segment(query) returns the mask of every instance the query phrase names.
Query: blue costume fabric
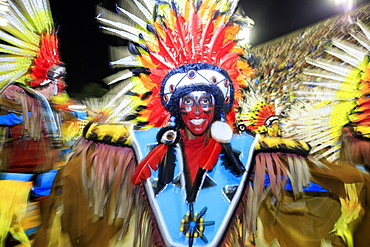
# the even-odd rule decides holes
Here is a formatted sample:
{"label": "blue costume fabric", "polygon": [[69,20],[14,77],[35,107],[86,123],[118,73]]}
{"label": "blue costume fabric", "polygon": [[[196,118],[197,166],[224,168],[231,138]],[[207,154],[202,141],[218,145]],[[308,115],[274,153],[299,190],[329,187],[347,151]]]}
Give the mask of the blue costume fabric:
{"label": "blue costume fabric", "polygon": [[[152,171],[151,176],[145,181],[145,187],[149,201],[152,206],[159,228],[166,244],[170,246],[181,246],[186,245],[193,240],[193,246],[214,246],[219,243],[234,211],[238,203],[244,187],[247,181],[248,171],[241,175],[235,175],[227,168],[231,166],[225,159],[226,154],[221,153],[217,163],[212,169],[204,174],[202,184],[193,203],[186,202],[187,194],[186,183],[191,183],[185,177],[183,158],[184,154],[181,150],[181,148],[178,144],[174,149],[176,160],[172,182],[168,183],[160,192],[154,192],[157,185],[158,177],[158,171]],[[154,144],[156,146],[156,138],[159,128],[151,128],[147,129],[134,131],[132,137],[134,146],[139,160],[146,156]],[[248,135],[235,135],[230,143],[233,149],[240,154],[240,160],[247,170],[251,162],[251,151],[254,147],[256,139]],[[188,223],[186,215],[196,213],[202,216],[202,222],[190,220]],[[192,231],[196,232],[196,236],[202,236],[190,240],[186,234]],[[182,229],[182,235],[179,230]]]}

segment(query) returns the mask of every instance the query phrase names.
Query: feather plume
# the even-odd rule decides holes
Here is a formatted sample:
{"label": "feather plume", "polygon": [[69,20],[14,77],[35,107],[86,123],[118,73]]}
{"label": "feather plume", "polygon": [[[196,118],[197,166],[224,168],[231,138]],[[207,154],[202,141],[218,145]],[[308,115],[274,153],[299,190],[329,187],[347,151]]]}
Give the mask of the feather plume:
{"label": "feather plume", "polygon": [[[239,29],[231,17],[233,10],[229,13],[230,3],[223,1],[206,1],[195,3],[189,0],[172,2],[158,1],[140,1],[134,0],[134,4],[124,2],[116,9],[126,18],[119,18],[105,10],[100,9],[97,19],[103,24],[103,30],[126,40],[130,40],[137,44],[137,48],[131,58],[123,56],[119,57],[112,63],[115,67],[124,66],[145,66],[151,73],[146,77],[139,76],[144,87],[153,93],[142,105],[147,105],[146,109],[137,115],[142,121],[154,126],[160,127],[165,125],[169,115],[161,105],[158,99],[161,83],[170,70],[185,64],[198,63],[206,63],[218,66],[226,70],[232,79],[235,91],[239,91],[239,83],[244,82],[246,77],[253,75],[246,67],[247,63],[240,63],[240,55],[244,53],[243,48],[236,49],[235,36]],[[230,113],[226,118],[231,121],[235,119],[234,114]],[[233,9],[238,1],[233,1]],[[144,21],[148,24],[144,30]],[[239,102],[235,100],[235,105]]]}
{"label": "feather plume", "polygon": [[[124,10],[140,19],[141,20],[146,22],[149,21],[145,15],[143,13],[138,7],[135,3],[134,1],[129,1],[123,0],[125,1],[120,0],[119,3],[119,6],[116,8],[120,11]],[[147,9],[150,9],[154,6],[148,7],[150,6],[146,6]],[[123,9],[119,7],[120,6],[124,6],[124,9]],[[128,14],[126,12],[122,12],[126,15]]]}
{"label": "feather plume", "polygon": [[168,149],[168,145],[160,144],[153,149],[147,155],[137,166],[134,174],[132,177],[132,182],[137,185],[141,183],[144,179],[148,178],[151,174],[151,169],[156,170],[158,169],[158,166],[162,161]]}
{"label": "feather plume", "polygon": [[[7,43],[0,45],[1,54],[0,59],[3,59],[2,66],[9,65],[8,69],[2,70],[2,74],[0,78],[0,89],[11,82],[16,80],[21,83],[28,84],[32,79],[34,80],[31,86],[38,86],[42,81],[47,79],[46,74],[49,69],[53,66],[61,63],[59,53],[58,41],[55,33],[53,20],[51,15],[49,1],[37,1],[27,0],[23,1],[15,0],[9,0],[4,5],[0,14],[0,17],[4,22],[0,29],[0,39]],[[11,57],[12,61],[6,60]]]}
{"label": "feather plume", "polygon": [[174,177],[175,159],[176,159],[174,146],[170,145],[165,155],[164,154],[164,158],[161,162],[158,169],[158,181],[155,190],[156,195],[164,186],[172,181]]}
{"label": "feather plume", "polygon": [[[331,46],[326,48],[322,58],[306,58],[307,63],[311,65],[303,72],[302,79],[302,84],[310,86],[303,90],[299,90],[291,97],[296,100],[288,113],[287,118],[283,119],[282,124],[283,133],[291,138],[307,141],[312,148],[310,152],[316,159],[327,158],[330,162],[339,160],[339,153],[343,147],[340,138],[343,126],[349,123],[353,126],[368,125],[368,117],[367,119],[368,108],[366,102],[363,106],[364,102],[368,101],[368,86],[369,78],[365,75],[369,74],[366,69],[369,67],[368,48],[369,41],[364,24],[359,21],[356,24],[362,29],[358,29],[345,39],[339,39],[334,37]],[[306,100],[305,104],[300,100]]]}

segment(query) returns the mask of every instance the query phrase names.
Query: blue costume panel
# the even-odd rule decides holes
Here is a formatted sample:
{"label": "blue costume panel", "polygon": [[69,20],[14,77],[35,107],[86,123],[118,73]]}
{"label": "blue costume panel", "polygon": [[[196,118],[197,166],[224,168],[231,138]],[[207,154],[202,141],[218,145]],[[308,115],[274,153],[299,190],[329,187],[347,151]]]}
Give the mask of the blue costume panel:
{"label": "blue costume panel", "polygon": [[[155,194],[153,187],[155,187],[158,179],[158,171],[152,171],[151,176],[145,181],[145,187],[162,235],[169,246],[188,246],[189,238],[185,233],[191,231],[192,226],[199,237],[194,238],[193,246],[216,246],[222,236],[225,229],[238,202],[247,179],[248,171],[251,161],[251,153],[253,152],[256,139],[248,135],[235,135],[231,142],[232,148],[240,154],[240,160],[247,170],[242,176],[235,175],[227,169],[222,160],[223,153],[220,154],[217,164],[213,168],[204,175],[201,187],[194,202],[190,205],[186,200],[187,196],[185,187],[186,180],[184,176],[184,165],[182,157],[183,153],[179,144],[176,144],[176,161],[173,181],[165,186],[158,194]],[[134,131],[132,136],[133,140],[133,145],[139,155],[139,160],[146,156],[151,149],[156,143],[156,138],[159,128],[150,128],[143,130]],[[194,212],[194,217],[188,217]]]}

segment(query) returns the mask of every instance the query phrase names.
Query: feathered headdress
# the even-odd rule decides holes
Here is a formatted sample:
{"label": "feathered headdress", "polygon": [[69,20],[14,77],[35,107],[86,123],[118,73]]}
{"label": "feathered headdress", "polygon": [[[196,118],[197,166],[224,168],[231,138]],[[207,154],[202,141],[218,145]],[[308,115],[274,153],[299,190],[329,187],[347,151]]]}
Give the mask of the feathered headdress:
{"label": "feathered headdress", "polygon": [[246,131],[247,129],[254,133],[266,133],[272,136],[277,137],[277,133],[271,133],[274,132],[271,128],[274,121],[278,121],[279,117],[276,112],[275,106],[271,103],[268,103],[262,96],[255,92],[251,87],[249,91],[243,94],[243,99],[239,106],[240,111],[237,116],[237,119],[239,131]]}
{"label": "feathered headdress", "polygon": [[[193,1],[129,1],[124,3],[125,9],[117,7],[119,15],[102,9],[96,19],[104,25],[103,30],[130,41],[129,46],[114,54],[125,54],[111,62],[115,67],[142,67],[142,69],[126,70],[111,78],[110,83],[125,80],[138,88],[140,92],[150,91],[150,95],[137,94],[145,99],[145,108],[140,113],[140,120],[154,126],[164,126],[168,121],[173,110],[173,101],[182,95],[178,93],[195,86],[204,86],[212,91],[212,87],[221,94],[222,99],[225,110],[229,110],[237,101],[238,96],[234,97],[234,92],[238,91],[240,83],[253,74],[253,70],[241,56],[244,52],[243,48],[237,46],[237,34],[242,26],[239,19],[234,19],[240,23],[233,22],[233,13],[238,1],[212,1],[208,0],[197,4]],[[201,85],[194,85],[192,80],[196,77],[204,79]],[[248,29],[251,24],[250,20],[244,19],[244,24]],[[138,75],[139,81],[130,77]],[[234,115],[229,113],[229,118],[234,119]]]}
{"label": "feathered headdress", "polygon": [[[30,75],[33,80],[29,85],[33,87],[45,85],[54,79],[58,79],[58,77],[62,77],[64,72],[65,72],[63,67],[60,60],[58,49],[58,41],[55,33],[46,33],[41,37],[41,42],[40,49],[37,56],[31,69],[32,71],[31,75]],[[58,73],[53,74],[52,68],[55,66],[62,67],[63,69]]]}
{"label": "feathered headdress", "polygon": [[306,69],[303,73],[306,75],[302,82],[302,86],[309,85],[311,89],[302,87],[295,93],[294,98],[297,100],[289,112],[289,117],[284,120],[283,129],[284,135],[306,141],[312,146],[311,153],[317,158],[326,158],[330,161],[338,160],[342,144],[340,138],[344,126],[349,124],[356,129],[362,129],[362,135],[366,136],[369,132],[368,111],[369,113],[369,54],[370,48],[369,44],[370,36],[370,32],[359,19],[356,24],[360,29],[355,33],[350,33],[350,41],[336,38],[332,39],[332,45],[325,50],[327,58],[306,59],[311,68]]}
{"label": "feathered headdress", "polygon": [[51,67],[61,64],[59,53],[57,36],[55,34],[54,25],[49,4],[47,0],[38,1],[30,0],[8,0],[0,2],[0,20],[1,24],[0,33],[0,38],[3,42],[0,45],[0,78],[0,88],[4,87],[11,82],[17,81],[34,87],[47,84],[53,79],[63,76],[64,72],[64,66],[55,74],[50,72]]}

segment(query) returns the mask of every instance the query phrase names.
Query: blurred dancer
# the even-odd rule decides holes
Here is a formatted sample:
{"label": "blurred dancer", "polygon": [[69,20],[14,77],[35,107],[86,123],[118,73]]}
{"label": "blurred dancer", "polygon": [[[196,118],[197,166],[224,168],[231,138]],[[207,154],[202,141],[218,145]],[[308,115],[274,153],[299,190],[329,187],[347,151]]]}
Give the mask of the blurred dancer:
{"label": "blurred dancer", "polygon": [[[65,85],[62,80],[65,75],[65,65],[60,61],[58,40],[47,0],[42,3],[32,0],[21,1],[15,0],[1,2],[1,16],[3,23],[0,28],[2,45],[1,57],[2,74],[0,78],[0,125],[1,129],[0,186],[0,241],[14,241],[30,246],[30,242],[28,236],[32,236],[38,228],[40,216],[40,205],[48,195],[55,176],[57,172],[60,148],[62,147],[61,119],[66,117],[54,110],[51,101],[52,97],[62,90]],[[6,237],[10,232],[11,236]]]}
{"label": "blurred dancer", "polygon": [[61,147],[62,143],[60,123],[60,116],[53,109],[51,102],[51,98],[57,94],[59,90],[59,85],[65,84],[60,80],[64,77],[65,71],[64,64],[60,63],[52,66],[47,72],[46,79],[42,80],[35,80],[30,82],[31,88],[21,84],[16,84],[10,85],[1,93],[2,109],[0,117],[1,125],[6,126],[4,137],[4,146],[3,153],[7,153],[7,155],[2,155],[2,165],[5,171],[12,172],[29,173],[53,168],[54,164],[57,160],[55,148]]}

